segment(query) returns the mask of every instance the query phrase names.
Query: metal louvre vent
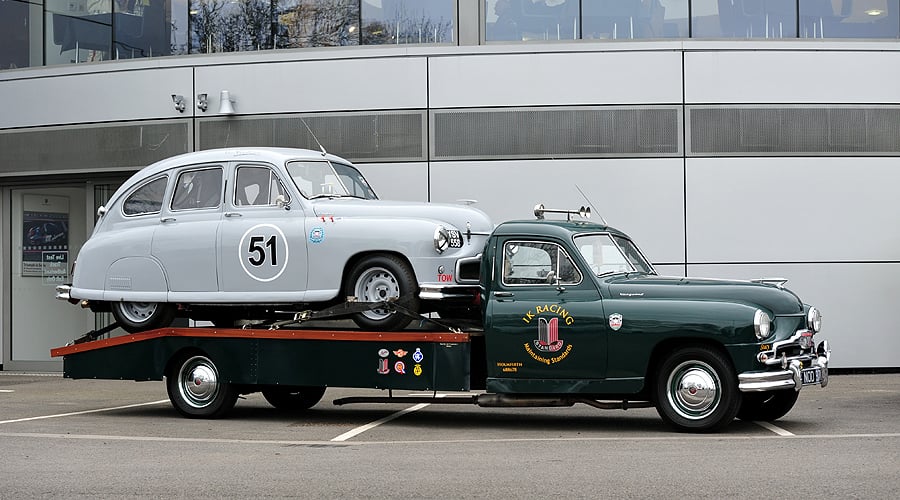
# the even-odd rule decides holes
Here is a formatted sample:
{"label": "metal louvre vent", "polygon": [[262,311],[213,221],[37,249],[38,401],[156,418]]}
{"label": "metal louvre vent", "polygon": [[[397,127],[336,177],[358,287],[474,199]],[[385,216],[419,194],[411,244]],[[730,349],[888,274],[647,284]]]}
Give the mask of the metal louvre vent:
{"label": "metal louvre vent", "polygon": [[189,151],[190,125],[188,121],[169,121],[60,127],[54,127],[9,131],[0,131],[0,174],[16,174],[49,171],[94,171],[104,169],[131,169],[140,168],[162,159]]}
{"label": "metal louvre vent", "polygon": [[874,155],[888,155],[900,152],[900,106],[831,106],[827,107],[819,106],[760,107],[688,107],[690,145],[688,156],[755,154],[753,155],[818,154]]}
{"label": "metal louvre vent", "polygon": [[677,156],[680,152],[680,112],[678,107],[607,107],[541,108],[490,110],[439,110],[433,112],[433,160],[445,160],[517,158],[563,158],[620,156]]}
{"label": "metal louvre vent", "polygon": [[[329,152],[355,162],[378,161],[421,161],[425,159],[424,144],[424,111],[411,112],[389,112],[322,115],[296,115],[287,116],[238,117],[202,119],[198,123],[199,149],[240,146],[295,147],[318,150],[316,137]],[[308,124],[315,136],[310,135],[303,120]]]}

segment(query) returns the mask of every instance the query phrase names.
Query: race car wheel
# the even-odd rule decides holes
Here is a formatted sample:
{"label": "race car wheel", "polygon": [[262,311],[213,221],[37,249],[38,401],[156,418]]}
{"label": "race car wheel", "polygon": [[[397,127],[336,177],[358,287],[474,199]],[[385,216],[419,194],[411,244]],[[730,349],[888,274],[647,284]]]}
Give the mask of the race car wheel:
{"label": "race car wheel", "polygon": [[231,384],[222,381],[217,367],[211,359],[201,354],[193,354],[182,358],[173,365],[166,378],[167,391],[171,402],[177,411],[184,416],[191,418],[219,418],[232,409],[235,404],[239,394]]}
{"label": "race car wheel", "polygon": [[116,320],[125,331],[133,333],[169,326],[175,318],[175,305],[167,303],[121,302],[111,302],[111,311]]}
{"label": "race car wheel", "polygon": [[261,391],[265,399],[274,407],[280,410],[292,412],[307,410],[319,402],[324,394],[326,388],[314,386],[302,386],[300,387],[281,387],[264,389]]}
{"label": "race car wheel", "polygon": [[738,418],[749,421],[774,421],[786,415],[792,408],[798,399],[799,391],[790,389],[767,392],[750,392],[742,394],[742,402],[741,407],[737,415]]}
{"label": "race car wheel", "polygon": [[[411,268],[403,259],[393,255],[379,254],[366,257],[353,266],[346,281],[345,296],[356,297],[357,302],[377,302],[402,298],[405,307],[417,314],[419,309],[418,284]],[[361,328],[381,331],[398,330],[404,328],[412,319],[408,316],[385,307],[357,313],[352,316],[353,321]]]}
{"label": "race car wheel", "polygon": [[718,351],[704,347],[696,346],[678,350],[668,357],[661,365],[657,376],[654,395],[658,413],[664,421],[681,431],[705,432],[717,430],[732,422],[740,406],[741,400],[734,370],[726,357]]}

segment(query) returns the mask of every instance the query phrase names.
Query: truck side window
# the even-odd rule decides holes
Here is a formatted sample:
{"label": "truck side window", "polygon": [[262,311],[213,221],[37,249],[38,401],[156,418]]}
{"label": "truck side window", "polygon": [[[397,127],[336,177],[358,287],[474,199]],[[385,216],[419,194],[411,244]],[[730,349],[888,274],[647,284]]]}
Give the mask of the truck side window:
{"label": "truck side window", "polygon": [[123,204],[123,213],[128,216],[151,214],[159,213],[162,206],[164,196],[168,180],[168,177],[162,176],[147,183],[138,188],[127,197]]}
{"label": "truck side window", "polygon": [[509,241],[504,244],[503,261],[503,272],[502,279],[504,285],[555,285],[557,281],[561,284],[578,284],[582,278],[581,274],[564,249],[555,243],[518,241]]}
{"label": "truck side window", "polygon": [[288,196],[281,182],[272,170],[266,167],[254,166],[240,166],[237,171],[234,201],[234,206],[271,206],[276,204],[276,198],[280,195]]}

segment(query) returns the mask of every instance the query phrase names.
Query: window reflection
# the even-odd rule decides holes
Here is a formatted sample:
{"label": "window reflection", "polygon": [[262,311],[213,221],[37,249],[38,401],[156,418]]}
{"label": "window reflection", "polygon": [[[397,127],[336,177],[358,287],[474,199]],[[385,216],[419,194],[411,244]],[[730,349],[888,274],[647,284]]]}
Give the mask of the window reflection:
{"label": "window reflection", "polygon": [[113,57],[117,59],[127,59],[139,57],[149,57],[167,55],[171,54],[171,5],[170,0],[115,0],[114,5],[113,26],[115,37],[113,47],[114,52]]}
{"label": "window reflection", "polygon": [[450,0],[363,0],[361,5],[363,27],[361,36],[363,45],[388,44],[452,43],[454,39],[454,2]]}
{"label": "window reflection", "polygon": [[900,38],[900,2],[884,0],[799,0],[800,24],[800,37],[810,38]]}
{"label": "window reflection", "polygon": [[42,8],[40,0],[6,0],[0,2],[0,34],[3,38],[0,44],[0,70],[42,65],[43,45],[39,42],[35,43],[33,38],[36,33],[39,38],[42,28]]}
{"label": "window reflection", "polygon": [[797,36],[796,28],[797,24],[796,2],[787,0],[692,0],[692,37],[700,38],[792,38]]}
{"label": "window reflection", "polygon": [[652,38],[687,37],[687,0],[595,0],[582,2],[583,30],[585,39]]}
{"label": "window reflection", "polygon": [[46,0],[47,64],[110,60],[112,36],[112,0]]}
{"label": "window reflection", "polygon": [[580,6],[578,0],[485,0],[486,41],[516,40],[572,40],[580,38]]}

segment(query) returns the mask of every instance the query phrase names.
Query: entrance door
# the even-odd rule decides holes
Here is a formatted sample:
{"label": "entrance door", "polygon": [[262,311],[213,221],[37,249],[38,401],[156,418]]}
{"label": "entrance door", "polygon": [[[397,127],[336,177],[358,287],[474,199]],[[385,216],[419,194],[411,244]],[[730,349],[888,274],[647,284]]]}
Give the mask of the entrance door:
{"label": "entrance door", "polygon": [[11,211],[5,225],[9,230],[9,246],[3,249],[9,256],[5,261],[10,263],[10,296],[6,302],[9,306],[10,330],[5,337],[11,341],[3,347],[4,369],[58,369],[59,361],[51,360],[48,350],[65,344],[94,328],[93,314],[89,311],[55,299],[55,285],[71,282],[70,270],[76,255],[86,239],[89,221],[88,216],[87,191],[85,187],[43,188],[13,189],[9,191]]}

